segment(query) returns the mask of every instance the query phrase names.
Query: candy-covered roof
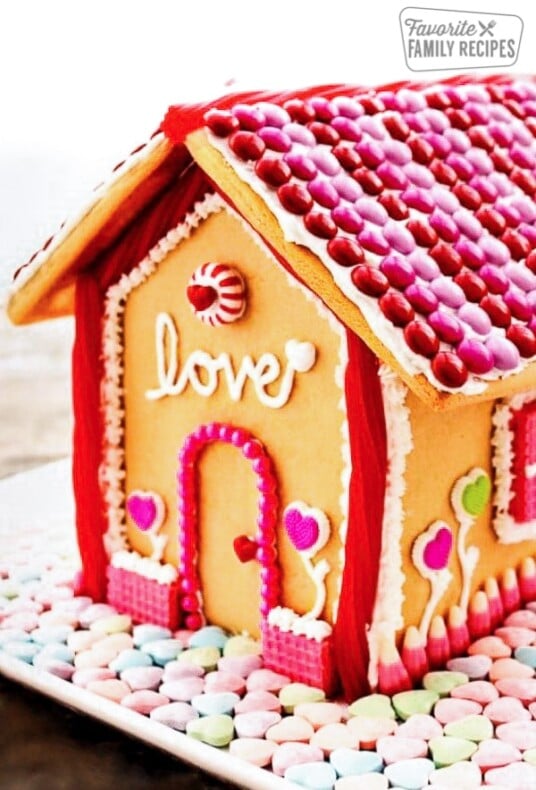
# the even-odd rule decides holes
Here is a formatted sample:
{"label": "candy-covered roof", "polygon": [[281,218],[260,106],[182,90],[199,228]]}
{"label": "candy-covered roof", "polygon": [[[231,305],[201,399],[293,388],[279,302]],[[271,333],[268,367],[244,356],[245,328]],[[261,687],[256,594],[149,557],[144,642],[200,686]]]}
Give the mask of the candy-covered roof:
{"label": "candy-covered roof", "polygon": [[[203,169],[237,209],[256,228],[283,262],[322,299],[421,395],[437,405],[453,405],[468,396],[488,398],[536,386],[536,189],[536,83],[529,79],[498,77],[482,80],[460,77],[437,85],[400,84],[374,89],[338,85],[281,94],[254,93],[229,96],[207,105],[170,107],[161,128],[177,155],[172,169],[168,150],[156,162],[166,164],[166,180],[184,166],[185,144]],[[63,256],[62,273],[87,264],[87,255],[78,250],[78,258]],[[86,228],[87,248],[99,238],[99,231]],[[114,210],[121,214],[120,200]]]}

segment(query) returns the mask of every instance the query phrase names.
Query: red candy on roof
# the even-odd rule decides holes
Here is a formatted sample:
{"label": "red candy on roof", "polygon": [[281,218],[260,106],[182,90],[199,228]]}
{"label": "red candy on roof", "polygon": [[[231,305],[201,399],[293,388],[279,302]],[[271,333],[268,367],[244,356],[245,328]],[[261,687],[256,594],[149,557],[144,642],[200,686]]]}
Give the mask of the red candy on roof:
{"label": "red candy on roof", "polygon": [[427,361],[434,378],[445,387],[458,390],[471,375],[490,379],[519,369],[536,351],[536,84],[528,80],[502,80],[478,83],[458,81],[439,86],[402,86],[365,92],[363,88],[318,89],[318,95],[247,96],[204,112],[203,121],[229,155],[251,168],[251,185],[261,193],[268,189],[282,212],[301,219],[304,237],[323,241],[328,261],[348,269],[358,306],[363,298],[370,300],[410,352]]}

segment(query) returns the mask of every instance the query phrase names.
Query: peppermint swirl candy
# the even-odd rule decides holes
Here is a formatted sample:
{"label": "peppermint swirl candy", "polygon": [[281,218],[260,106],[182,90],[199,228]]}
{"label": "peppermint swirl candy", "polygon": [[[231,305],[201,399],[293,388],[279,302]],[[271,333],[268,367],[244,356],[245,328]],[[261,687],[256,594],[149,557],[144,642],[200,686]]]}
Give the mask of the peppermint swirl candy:
{"label": "peppermint swirl candy", "polygon": [[234,268],[226,264],[208,262],[197,268],[193,273],[187,287],[187,297],[196,316],[203,322],[212,326],[218,326],[231,323],[242,317],[246,308],[246,300],[245,285],[242,275]]}

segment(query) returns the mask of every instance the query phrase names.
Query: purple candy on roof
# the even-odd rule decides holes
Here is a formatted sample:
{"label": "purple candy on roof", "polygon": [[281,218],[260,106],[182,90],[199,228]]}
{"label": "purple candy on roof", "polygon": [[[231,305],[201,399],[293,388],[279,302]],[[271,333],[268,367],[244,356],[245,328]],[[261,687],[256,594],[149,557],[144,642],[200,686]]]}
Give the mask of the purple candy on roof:
{"label": "purple candy on roof", "polygon": [[[371,308],[395,339],[395,348],[421,359],[417,368],[428,370],[431,378],[447,389],[460,389],[471,376],[489,381],[516,370],[536,354],[535,314],[536,296],[536,86],[520,80],[509,83],[493,80],[476,85],[456,84],[363,92],[335,97],[281,98],[281,106],[275,102],[242,103],[205,120],[229,155],[254,166],[252,187],[273,192],[280,210],[301,222],[303,243],[311,236],[311,245],[332,271],[342,266],[348,273],[348,295],[371,316]],[[228,115],[227,132],[222,134],[221,114]]]}

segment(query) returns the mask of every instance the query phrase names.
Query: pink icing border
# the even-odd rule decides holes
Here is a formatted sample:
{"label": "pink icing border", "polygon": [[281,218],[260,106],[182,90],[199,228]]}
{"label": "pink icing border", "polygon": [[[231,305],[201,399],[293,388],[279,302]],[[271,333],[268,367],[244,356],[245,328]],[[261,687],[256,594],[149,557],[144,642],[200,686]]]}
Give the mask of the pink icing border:
{"label": "pink icing border", "polygon": [[188,435],[178,455],[179,467],[177,475],[177,483],[179,518],[179,575],[181,579],[181,607],[185,614],[185,627],[195,630],[205,622],[200,578],[197,567],[198,551],[197,487],[196,466],[200,455],[207,445],[219,441],[233,446],[240,450],[245,458],[249,460],[257,477],[258,500],[257,535],[255,539],[258,545],[256,558],[261,565],[261,616],[265,619],[271,609],[279,604],[280,592],[280,577],[276,540],[276,528],[279,502],[277,491],[277,481],[272,462],[263,445],[247,430],[225,423],[214,422],[202,425]]}

